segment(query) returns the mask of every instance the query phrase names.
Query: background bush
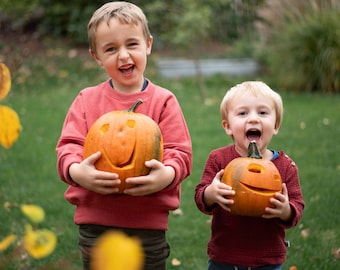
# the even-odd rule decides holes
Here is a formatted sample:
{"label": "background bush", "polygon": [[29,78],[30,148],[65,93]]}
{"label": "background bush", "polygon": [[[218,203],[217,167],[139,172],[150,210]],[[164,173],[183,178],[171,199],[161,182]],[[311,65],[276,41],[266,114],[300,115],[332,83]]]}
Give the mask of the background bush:
{"label": "background bush", "polygon": [[[301,3],[287,0],[282,2],[290,5],[282,5],[272,10],[271,17],[267,14],[268,22],[271,27],[266,34],[267,39],[260,47],[263,62],[267,70],[277,85],[293,91],[308,91],[313,92],[336,93],[340,93],[340,13],[339,8],[340,2],[332,1],[321,2],[317,6],[315,1],[303,1],[310,4],[301,8]],[[278,16],[273,16],[274,11],[284,15]]]}

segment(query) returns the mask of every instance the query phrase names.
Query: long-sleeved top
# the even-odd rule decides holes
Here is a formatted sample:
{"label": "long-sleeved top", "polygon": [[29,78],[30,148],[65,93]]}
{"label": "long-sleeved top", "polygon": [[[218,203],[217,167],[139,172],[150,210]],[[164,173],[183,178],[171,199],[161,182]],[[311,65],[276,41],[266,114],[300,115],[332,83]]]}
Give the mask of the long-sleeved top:
{"label": "long-sleeved top", "polygon": [[298,170],[294,162],[281,150],[272,161],[278,169],[282,178],[282,182],[287,185],[289,200],[292,211],[292,217],[289,222],[285,222],[277,218],[267,219],[263,218],[234,215],[224,210],[218,204],[208,207],[204,202],[203,194],[207,186],[210,185],[216,174],[234,159],[240,157],[236,150],[234,145],[230,145],[211,151],[207,160],[201,181],[196,187],[195,194],[195,201],[198,208],[205,214],[212,215],[211,236],[208,245],[208,255],[212,260],[229,264],[250,267],[256,267],[271,264],[280,264],[285,261],[287,249],[285,241],[285,230],[296,225],[301,218],[304,207],[304,203],[298,177]]}
{"label": "long-sleeved top", "polygon": [[[76,205],[74,220],[76,224],[92,224],[130,228],[166,230],[168,226],[168,217],[169,211],[178,208],[180,201],[180,183],[191,173],[192,163],[192,149],[190,135],[180,105],[173,93],[148,81],[148,85],[145,90],[131,94],[123,94],[113,90],[109,80],[95,86],[86,88],[81,91],[71,105],[66,116],[56,149],[57,155],[57,168],[60,178],[70,185],[65,193],[65,198],[72,204]],[[112,111],[128,109],[137,99],[142,99],[143,103],[139,105],[135,112],[144,114],[150,117],[159,125],[163,138],[164,151],[162,163],[167,166],[172,166],[175,171],[175,178],[169,186],[158,192],[144,196],[132,196],[123,194],[103,195],[90,191],[76,184],[69,175],[69,166],[74,163],[80,163],[83,159],[83,147],[86,136],[93,123],[103,114]]]}

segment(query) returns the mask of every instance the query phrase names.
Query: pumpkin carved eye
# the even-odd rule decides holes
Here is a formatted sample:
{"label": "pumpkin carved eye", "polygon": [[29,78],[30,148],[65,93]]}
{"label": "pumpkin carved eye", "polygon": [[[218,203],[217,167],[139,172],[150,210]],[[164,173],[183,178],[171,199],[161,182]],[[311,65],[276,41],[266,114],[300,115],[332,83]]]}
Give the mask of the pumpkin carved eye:
{"label": "pumpkin carved eye", "polygon": [[145,166],[145,161],[155,159],[162,161],[163,155],[163,140],[161,132],[157,124],[149,117],[143,114],[133,112],[141,102],[141,100],[137,100],[127,111],[113,111],[103,115],[94,122],[87,135],[84,145],[84,159],[97,151],[101,151],[102,155],[97,161],[95,165],[98,170],[113,172],[117,173],[122,183],[119,187],[119,192],[123,192],[123,190],[132,186],[125,183],[125,178],[137,176],[146,175],[150,172],[150,168]]}
{"label": "pumpkin carved eye", "polygon": [[264,171],[264,170],[263,166],[259,164],[252,163],[250,164],[249,164],[247,169],[248,169],[249,172],[256,173],[260,173]]}
{"label": "pumpkin carved eye", "polygon": [[101,126],[100,131],[101,135],[102,135],[107,132],[110,126],[109,124],[105,124]]}
{"label": "pumpkin carved eye", "polygon": [[239,215],[259,217],[263,215],[266,207],[270,206],[270,198],[274,197],[276,192],[281,192],[282,188],[282,183],[280,174],[275,165],[271,161],[263,159],[262,158],[258,150],[255,142],[250,142],[248,149],[248,156],[234,159],[225,167],[225,172],[221,179],[222,182],[232,187],[235,191],[235,196],[233,196],[234,204],[230,206],[231,213]]}
{"label": "pumpkin carved eye", "polygon": [[127,126],[131,128],[135,127],[136,123],[135,120],[131,119],[128,119],[127,122]]}

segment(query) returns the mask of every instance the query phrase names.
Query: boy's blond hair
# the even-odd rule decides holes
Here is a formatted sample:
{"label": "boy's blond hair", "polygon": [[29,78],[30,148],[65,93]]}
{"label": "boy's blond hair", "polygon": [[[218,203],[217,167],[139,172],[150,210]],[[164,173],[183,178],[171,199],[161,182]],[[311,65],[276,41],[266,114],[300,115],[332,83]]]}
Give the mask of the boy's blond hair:
{"label": "boy's blond hair", "polygon": [[275,128],[279,128],[281,126],[283,115],[283,103],[280,95],[269,87],[268,85],[263,82],[259,81],[247,81],[242,83],[238,84],[230,89],[225,95],[221,103],[220,107],[220,111],[222,120],[228,120],[228,108],[230,104],[234,99],[242,96],[245,98],[250,95],[258,97],[268,98],[273,102],[276,114]]}
{"label": "boy's blond hair", "polygon": [[141,23],[144,35],[147,42],[149,41],[151,34],[148,27],[148,22],[146,17],[142,10],[137,6],[131,3],[122,1],[116,1],[114,2],[110,2],[105,4],[95,11],[90,20],[87,27],[88,31],[88,39],[90,50],[95,53],[96,51],[96,31],[99,24],[104,21],[109,24],[110,19],[114,18],[119,20],[120,23],[133,25],[137,25]]}

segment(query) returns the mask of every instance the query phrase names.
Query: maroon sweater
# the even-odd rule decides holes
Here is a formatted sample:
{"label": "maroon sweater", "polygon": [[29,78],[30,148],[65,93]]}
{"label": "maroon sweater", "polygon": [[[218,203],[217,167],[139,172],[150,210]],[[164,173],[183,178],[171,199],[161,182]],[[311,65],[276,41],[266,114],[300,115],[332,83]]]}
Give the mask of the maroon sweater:
{"label": "maroon sweater", "polygon": [[201,181],[196,187],[195,199],[197,206],[202,212],[213,216],[211,231],[211,238],[208,244],[208,255],[212,260],[225,263],[250,267],[256,267],[271,264],[280,264],[285,261],[287,248],[285,244],[285,230],[296,225],[301,218],[304,207],[304,203],[298,177],[298,170],[294,162],[282,151],[272,161],[276,166],[281,174],[282,182],[287,184],[289,199],[293,214],[292,219],[288,222],[284,222],[278,218],[270,219],[259,218],[234,215],[224,210],[218,204],[208,209],[203,200],[203,194],[205,189],[213,180],[217,172],[224,168],[232,160],[240,156],[236,151],[234,145],[221,148],[212,151],[208,157]]}

